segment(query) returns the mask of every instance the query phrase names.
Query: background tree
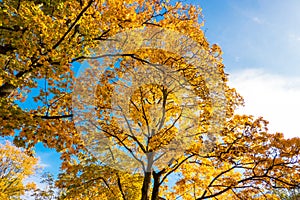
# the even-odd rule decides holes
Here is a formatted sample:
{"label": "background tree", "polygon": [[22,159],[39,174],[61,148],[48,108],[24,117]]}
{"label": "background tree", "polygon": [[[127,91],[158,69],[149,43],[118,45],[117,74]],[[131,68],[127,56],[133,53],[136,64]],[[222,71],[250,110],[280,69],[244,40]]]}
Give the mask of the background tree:
{"label": "background tree", "polygon": [[28,155],[16,147],[7,142],[5,145],[0,144],[0,195],[1,199],[20,199],[20,196],[24,194],[27,191],[34,189],[35,184],[31,182],[25,183],[27,178],[35,173],[37,168],[37,164],[38,160],[36,158],[28,156]]}
{"label": "background tree", "polygon": [[299,189],[287,189],[283,188],[285,189],[278,189],[273,192],[278,195],[281,198],[279,199],[286,200],[296,200],[300,199],[300,194]]}
{"label": "background tree", "polygon": [[56,181],[54,177],[51,173],[47,172],[46,172],[42,174],[41,179],[42,179],[39,183],[44,187],[42,188],[37,188],[31,193],[31,197],[32,197],[36,200],[51,200],[64,199],[64,192],[57,187],[55,185],[55,181]]}

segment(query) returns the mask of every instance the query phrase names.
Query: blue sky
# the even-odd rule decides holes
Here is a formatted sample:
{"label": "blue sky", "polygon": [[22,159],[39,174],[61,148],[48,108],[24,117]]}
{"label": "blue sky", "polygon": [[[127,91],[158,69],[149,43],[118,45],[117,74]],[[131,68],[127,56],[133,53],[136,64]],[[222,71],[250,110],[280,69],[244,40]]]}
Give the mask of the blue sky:
{"label": "blue sky", "polygon": [[229,85],[236,88],[239,93],[244,97],[246,106],[236,112],[250,114],[256,116],[262,116],[270,122],[269,127],[270,132],[283,132],[286,137],[300,137],[300,129],[298,125],[298,114],[300,110],[299,102],[300,98],[300,1],[294,0],[280,1],[282,0],[245,0],[241,1],[235,0],[199,0],[197,1],[188,1],[196,5],[202,5],[205,22],[204,29],[207,37],[210,42],[219,44],[224,52],[223,57],[225,66],[225,70],[229,75]]}
{"label": "blue sky", "polygon": [[299,65],[300,61],[299,51],[300,37],[300,12],[298,11],[300,7],[300,2],[296,0],[289,0],[285,1],[275,0],[245,0],[241,1],[235,0],[199,0],[190,2],[194,4],[201,5],[204,14],[206,35],[210,42],[220,44],[224,52],[224,62],[229,72],[250,68],[262,68],[269,73],[276,73],[289,76],[300,76],[300,71]]}
{"label": "blue sky", "polygon": [[[238,113],[252,114],[256,116],[263,116],[270,121],[270,131],[274,132],[277,131],[284,132],[287,137],[300,136],[300,127],[298,127],[298,114],[300,110],[300,68],[300,1],[296,0],[241,0],[194,0],[186,2],[202,6],[205,22],[204,31],[210,43],[216,43],[220,45],[224,53],[223,58],[225,66],[225,71],[229,74],[229,84],[237,89],[245,98],[246,107],[239,109]],[[59,155],[53,151],[46,150],[40,146],[36,150],[38,155],[41,159],[41,163],[45,166],[45,170],[57,174],[59,167]]]}

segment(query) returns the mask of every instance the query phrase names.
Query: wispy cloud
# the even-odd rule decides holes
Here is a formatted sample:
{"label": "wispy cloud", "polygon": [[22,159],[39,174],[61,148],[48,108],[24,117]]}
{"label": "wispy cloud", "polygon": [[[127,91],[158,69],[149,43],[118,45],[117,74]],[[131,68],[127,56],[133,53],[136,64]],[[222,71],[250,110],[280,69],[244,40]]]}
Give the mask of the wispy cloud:
{"label": "wispy cloud", "polygon": [[252,21],[253,21],[258,24],[264,24],[265,21],[262,19],[258,17],[252,17]]}
{"label": "wispy cloud", "polygon": [[293,42],[297,41],[295,42],[300,42],[300,34],[290,33],[288,36],[291,41]]}
{"label": "wispy cloud", "polygon": [[245,70],[237,71],[231,74],[230,79],[230,85],[236,88],[239,93],[245,98],[245,107],[241,108],[236,112],[240,113],[251,114],[257,117],[262,116],[270,122],[269,127],[270,132],[283,132],[286,137],[299,137],[300,135],[299,119],[300,107],[299,103],[300,101],[300,78],[291,78],[279,75],[271,74],[267,73],[260,69],[247,69]]}
{"label": "wispy cloud", "polygon": [[300,12],[298,12],[300,5],[300,1],[296,0],[289,0],[288,3],[284,3],[280,0],[275,0],[271,3],[267,1],[255,0],[234,1],[230,0],[218,1],[212,1],[200,0],[204,5],[203,12],[207,19],[206,27],[208,31],[206,32],[208,39],[214,43],[219,43],[224,52],[223,57],[226,68],[231,71],[239,69],[255,67],[263,68],[267,71],[276,73],[280,73],[292,76],[300,76],[300,55],[299,57],[300,47],[299,43],[300,31],[299,21],[300,19]]}

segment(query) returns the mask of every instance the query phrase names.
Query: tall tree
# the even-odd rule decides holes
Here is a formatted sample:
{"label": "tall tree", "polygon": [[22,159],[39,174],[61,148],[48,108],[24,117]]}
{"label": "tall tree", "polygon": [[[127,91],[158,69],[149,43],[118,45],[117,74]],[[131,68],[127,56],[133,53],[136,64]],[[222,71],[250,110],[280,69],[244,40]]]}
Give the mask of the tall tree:
{"label": "tall tree", "polygon": [[[158,26],[177,29],[186,32],[193,31],[195,40],[209,48],[197,21],[200,11],[191,6],[183,6],[179,4],[172,6],[166,2],[157,0],[149,1],[101,1],[93,0],[85,1],[81,0],[55,1],[13,1],[7,0],[0,2],[0,16],[1,20],[0,29],[1,39],[0,43],[1,83],[0,91],[1,103],[0,131],[3,136],[10,135],[15,136],[15,143],[26,148],[32,148],[37,142],[42,141],[51,148],[55,148],[59,151],[73,151],[77,148],[73,144],[81,145],[80,137],[74,128],[72,120],[71,95],[75,73],[71,64],[77,61],[82,61],[93,53],[93,49],[101,44],[110,37],[121,31],[148,26]],[[15,130],[20,130],[20,134],[15,135]],[[24,109],[30,103],[30,108]]]}
{"label": "tall tree", "polygon": [[[267,122],[261,118],[255,119],[250,116],[233,115],[235,108],[244,102],[235,90],[227,86],[227,79],[222,62],[220,47],[208,43],[202,30],[201,9],[191,5],[174,4],[159,0],[143,1],[131,1],[66,0],[52,1],[25,0],[19,1],[7,0],[0,2],[0,32],[1,36],[0,45],[1,80],[0,93],[0,131],[2,136],[12,135],[16,145],[30,149],[38,142],[42,142],[47,146],[61,152],[62,166],[63,171],[57,184],[66,191],[66,199],[127,199],[156,200],[161,198],[172,199],[180,198],[187,199],[229,198],[234,199],[260,199],[277,198],[275,194],[269,192],[275,188],[298,188],[300,183],[299,170],[299,138],[285,139],[282,134],[269,134],[266,127]],[[82,75],[76,79],[74,75],[77,63],[82,63]],[[166,184],[169,178],[175,183]],[[89,60],[88,68],[83,61]]]}

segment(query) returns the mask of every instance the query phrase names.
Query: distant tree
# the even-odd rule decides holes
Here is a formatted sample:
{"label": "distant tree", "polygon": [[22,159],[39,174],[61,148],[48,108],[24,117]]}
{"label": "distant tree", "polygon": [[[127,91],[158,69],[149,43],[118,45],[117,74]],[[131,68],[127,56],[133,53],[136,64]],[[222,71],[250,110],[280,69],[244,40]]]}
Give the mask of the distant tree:
{"label": "distant tree", "polygon": [[5,144],[0,144],[0,199],[20,199],[21,195],[23,195],[26,191],[34,189],[35,185],[33,182],[25,183],[27,178],[32,175],[36,172],[37,168],[38,159],[29,156],[21,150],[11,144],[8,142]]}
{"label": "distant tree", "polygon": [[46,172],[42,174],[42,179],[40,182],[43,188],[36,188],[31,195],[35,200],[56,200],[61,199],[63,198],[63,194],[62,190],[55,186],[55,179],[51,173],[47,172]]}
{"label": "distant tree", "polygon": [[279,197],[280,197],[281,200],[300,200],[300,186],[299,188],[293,189],[285,189],[287,188],[282,189],[278,189],[274,191],[275,194]]}

